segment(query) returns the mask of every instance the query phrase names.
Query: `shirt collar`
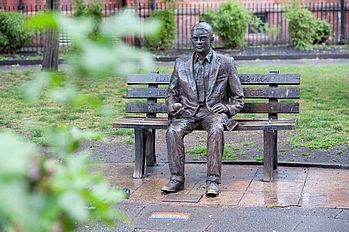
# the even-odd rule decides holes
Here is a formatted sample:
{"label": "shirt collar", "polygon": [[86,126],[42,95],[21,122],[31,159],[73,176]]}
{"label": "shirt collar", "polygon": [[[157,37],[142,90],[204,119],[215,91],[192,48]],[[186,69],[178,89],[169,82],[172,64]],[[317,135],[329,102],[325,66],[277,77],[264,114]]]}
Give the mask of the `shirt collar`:
{"label": "shirt collar", "polygon": [[[213,53],[212,49],[210,49],[209,53],[205,56],[203,60],[205,60],[209,63],[211,63],[213,55]],[[196,52],[195,55],[194,63],[196,63],[200,60],[198,55]]]}

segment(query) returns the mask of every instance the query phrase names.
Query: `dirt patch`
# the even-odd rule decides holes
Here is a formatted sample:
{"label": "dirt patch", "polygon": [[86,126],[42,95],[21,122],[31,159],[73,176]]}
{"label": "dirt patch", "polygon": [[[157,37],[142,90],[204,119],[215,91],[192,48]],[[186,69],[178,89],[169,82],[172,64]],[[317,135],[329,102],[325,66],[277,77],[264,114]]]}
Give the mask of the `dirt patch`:
{"label": "dirt patch", "polygon": [[[304,147],[292,148],[288,140],[296,131],[280,131],[278,135],[278,153],[279,161],[294,162],[324,163],[349,165],[349,145],[341,145],[328,149],[309,149]],[[254,132],[225,132],[225,160],[261,160],[263,157],[263,135],[261,130]],[[115,137],[113,141],[109,143],[95,141],[91,141],[85,144],[85,147],[92,149],[92,158],[98,160],[110,163],[130,162],[134,162],[134,144],[126,144],[122,141],[122,137]],[[206,132],[200,131],[195,131],[185,137],[185,144],[187,155],[185,160],[192,161],[205,160],[205,154],[194,154],[187,151],[202,150],[206,144]],[[165,130],[157,130],[156,139],[156,150],[157,162],[167,162],[167,155],[165,135]]]}

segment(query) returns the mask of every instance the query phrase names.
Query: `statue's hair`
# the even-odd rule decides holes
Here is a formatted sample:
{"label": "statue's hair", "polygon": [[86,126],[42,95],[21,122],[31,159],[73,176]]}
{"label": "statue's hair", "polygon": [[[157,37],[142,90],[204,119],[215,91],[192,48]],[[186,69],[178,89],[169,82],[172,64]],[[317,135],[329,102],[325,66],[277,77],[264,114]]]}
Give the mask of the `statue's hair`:
{"label": "statue's hair", "polygon": [[205,22],[200,22],[198,23],[193,26],[191,31],[193,32],[195,30],[200,29],[204,29],[206,32],[211,34],[212,36],[213,34],[213,30],[210,24],[209,24]]}

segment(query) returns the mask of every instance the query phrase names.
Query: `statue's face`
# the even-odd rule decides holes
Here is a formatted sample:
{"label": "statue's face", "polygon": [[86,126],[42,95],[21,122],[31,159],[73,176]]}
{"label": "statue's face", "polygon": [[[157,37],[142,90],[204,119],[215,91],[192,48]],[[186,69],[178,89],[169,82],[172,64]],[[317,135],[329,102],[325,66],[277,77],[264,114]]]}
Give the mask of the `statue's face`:
{"label": "statue's face", "polygon": [[192,32],[192,36],[191,38],[192,44],[196,52],[203,54],[207,53],[210,50],[211,46],[211,41],[213,38],[213,36],[205,30],[200,28],[197,29],[196,29]]}

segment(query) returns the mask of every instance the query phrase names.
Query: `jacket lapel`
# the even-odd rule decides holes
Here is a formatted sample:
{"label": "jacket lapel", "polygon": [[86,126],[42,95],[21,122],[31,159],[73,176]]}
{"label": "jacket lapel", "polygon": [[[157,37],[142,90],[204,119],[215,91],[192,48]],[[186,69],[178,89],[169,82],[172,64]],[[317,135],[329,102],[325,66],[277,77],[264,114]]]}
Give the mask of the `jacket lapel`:
{"label": "jacket lapel", "polygon": [[210,86],[209,92],[207,98],[207,100],[210,96],[214,87],[215,83],[217,79],[218,69],[219,71],[220,63],[219,58],[217,56],[215,52],[213,52],[213,56],[212,58],[210,71],[209,78],[209,88]]}
{"label": "jacket lapel", "polygon": [[188,58],[188,61],[184,64],[186,65],[185,70],[187,75],[186,75],[188,78],[188,82],[190,85],[190,86],[195,94],[197,93],[197,88],[196,83],[194,78],[193,69],[193,61],[195,53],[194,52],[189,60]]}

